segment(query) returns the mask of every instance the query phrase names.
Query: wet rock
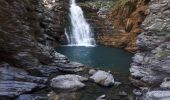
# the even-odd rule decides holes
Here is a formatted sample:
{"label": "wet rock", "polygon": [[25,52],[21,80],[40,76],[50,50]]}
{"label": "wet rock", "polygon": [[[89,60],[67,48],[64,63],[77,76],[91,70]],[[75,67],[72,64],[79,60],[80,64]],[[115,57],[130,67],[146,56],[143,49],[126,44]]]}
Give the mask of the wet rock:
{"label": "wet rock", "polygon": [[147,92],[145,100],[170,100],[170,91],[163,91],[159,90],[161,91],[153,91]]}
{"label": "wet rock", "polygon": [[27,82],[13,81],[0,81],[0,96],[3,97],[3,96],[6,97],[14,97],[19,95],[23,93],[29,92],[36,88],[41,87],[45,87],[43,85],[41,86],[35,83]]}
{"label": "wet rock", "polygon": [[100,71],[98,71],[91,76],[90,78],[92,79],[97,83],[104,86],[109,86],[114,84],[114,79],[112,74],[104,71],[98,70]]}
{"label": "wet rock", "polygon": [[61,71],[68,72],[78,72],[83,70],[84,65],[80,63],[74,62],[71,62],[67,63],[59,63],[55,64],[57,65],[59,70]]}
{"label": "wet rock", "polygon": [[100,96],[95,100],[106,100],[106,95],[104,94]]}
{"label": "wet rock", "polygon": [[56,89],[63,90],[67,91],[67,90],[71,91],[75,91],[85,86],[85,84],[81,82],[83,81],[87,81],[88,79],[84,77],[77,75],[73,75],[69,74],[71,75],[61,75],[56,77],[51,80],[51,85],[50,83],[51,87],[52,87]]}
{"label": "wet rock", "polygon": [[68,63],[69,62],[68,58],[60,53],[56,52],[55,51],[55,55],[54,62],[57,63]]}
{"label": "wet rock", "polygon": [[[41,73],[39,74],[45,77],[49,77],[51,74],[55,73],[59,73],[58,67],[57,66],[47,65],[39,65],[41,66],[37,66],[36,68],[33,68],[35,69],[31,72],[38,73],[36,74]],[[36,70],[38,71],[35,71]]]}
{"label": "wet rock", "polygon": [[20,95],[16,100],[48,100],[50,99],[46,96],[37,95],[29,94],[22,94],[24,95]]}
{"label": "wet rock", "polygon": [[20,94],[29,92],[33,90],[34,89],[41,88],[45,87],[46,81],[47,83],[47,78],[43,77],[38,77],[29,75],[29,73],[22,69],[14,67],[6,63],[2,63],[1,65],[0,63],[0,77],[1,75],[0,80],[0,97],[14,97],[20,95]]}
{"label": "wet rock", "polygon": [[53,91],[49,93],[48,96],[50,100],[78,100],[77,97],[77,93],[75,92],[70,92],[60,93],[56,93]]}
{"label": "wet rock", "polygon": [[27,82],[31,82],[41,84],[45,84],[47,82],[47,78],[45,77],[37,77],[29,75],[29,73],[22,69],[17,68],[9,65],[10,64],[4,63],[2,64],[0,64],[0,77],[1,75],[0,79],[1,81],[4,80],[4,81],[9,80],[7,81],[12,80],[21,81],[25,82],[23,81]]}

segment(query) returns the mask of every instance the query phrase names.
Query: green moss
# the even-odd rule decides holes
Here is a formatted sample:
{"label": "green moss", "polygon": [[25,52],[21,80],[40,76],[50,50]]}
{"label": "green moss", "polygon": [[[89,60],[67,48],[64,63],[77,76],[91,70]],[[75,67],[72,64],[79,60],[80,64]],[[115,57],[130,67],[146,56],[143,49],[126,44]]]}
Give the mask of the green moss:
{"label": "green moss", "polygon": [[166,56],[170,55],[170,51],[160,51],[158,55],[160,56],[158,57],[168,57]]}
{"label": "green moss", "polygon": [[90,0],[92,1],[88,1],[84,2],[91,6],[98,8],[98,9],[103,8],[108,9],[112,8],[115,2],[115,0]]}
{"label": "green moss", "polygon": [[114,9],[122,8],[130,1],[128,0],[117,0],[115,6],[114,4]]}

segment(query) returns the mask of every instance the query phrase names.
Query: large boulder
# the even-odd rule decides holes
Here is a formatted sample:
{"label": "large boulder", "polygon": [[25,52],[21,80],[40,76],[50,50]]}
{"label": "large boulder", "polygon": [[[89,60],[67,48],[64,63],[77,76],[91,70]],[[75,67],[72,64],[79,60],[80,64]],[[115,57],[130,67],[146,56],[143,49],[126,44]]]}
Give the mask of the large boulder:
{"label": "large boulder", "polygon": [[99,70],[100,71],[98,71],[91,76],[90,78],[92,79],[97,83],[104,86],[109,86],[114,84],[114,79],[112,74],[111,73]]}
{"label": "large boulder", "polygon": [[89,80],[87,78],[77,75],[73,75],[69,74],[71,75],[61,75],[56,77],[51,80],[51,84],[50,84],[52,88],[60,90],[65,90],[74,91],[79,89],[85,86],[85,84],[80,81],[84,81]]}
{"label": "large boulder", "polygon": [[159,90],[161,91],[153,91],[149,92],[146,94],[146,98],[143,100],[170,100],[170,91],[163,91]]}

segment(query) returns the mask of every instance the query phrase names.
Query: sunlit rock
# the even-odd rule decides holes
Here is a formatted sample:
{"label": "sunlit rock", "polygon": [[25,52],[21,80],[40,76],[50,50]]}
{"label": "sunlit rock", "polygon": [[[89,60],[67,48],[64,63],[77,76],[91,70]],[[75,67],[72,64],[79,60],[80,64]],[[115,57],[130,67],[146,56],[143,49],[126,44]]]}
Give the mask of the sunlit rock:
{"label": "sunlit rock", "polygon": [[151,91],[146,94],[146,96],[145,100],[170,100],[170,91],[164,91],[158,90],[160,91]]}
{"label": "sunlit rock", "polygon": [[90,78],[92,79],[97,83],[104,86],[109,86],[114,84],[114,79],[112,74],[104,71],[98,70],[100,71],[98,71],[91,76]]}
{"label": "sunlit rock", "polygon": [[74,91],[79,89],[85,86],[84,82],[83,84],[82,81],[87,81],[88,79],[84,77],[77,75],[73,75],[69,74],[71,75],[61,75],[56,77],[51,80],[51,85],[50,83],[51,87],[52,87],[56,89],[65,90]]}

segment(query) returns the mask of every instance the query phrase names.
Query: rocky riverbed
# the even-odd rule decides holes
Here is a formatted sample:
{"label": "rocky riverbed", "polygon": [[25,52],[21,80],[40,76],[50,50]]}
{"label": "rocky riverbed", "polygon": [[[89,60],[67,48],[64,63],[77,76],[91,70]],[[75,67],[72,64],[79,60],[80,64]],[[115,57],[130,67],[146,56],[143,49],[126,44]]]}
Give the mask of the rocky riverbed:
{"label": "rocky riverbed", "polygon": [[[14,66],[7,63],[1,63],[0,70],[1,81],[0,82],[0,96],[1,100],[14,100],[12,99],[21,100],[42,100],[40,99],[47,100],[70,100],[70,98],[74,99],[75,100],[85,100],[90,97],[83,97],[83,98],[80,96],[84,96],[88,95],[88,92],[97,92],[98,90],[102,90],[99,94],[91,94],[92,96],[90,100],[94,100],[94,98],[98,100],[102,100],[104,99],[99,99],[101,94],[107,94],[102,98],[107,99],[129,98],[128,96],[134,97],[127,89],[127,88],[131,88],[131,92],[132,92],[132,88],[134,88],[131,84],[126,81],[122,81],[120,82],[116,80],[120,80],[117,78],[113,72],[107,72],[99,69],[95,69],[88,67],[76,62],[70,62],[67,57],[61,54],[56,52],[55,55],[55,60],[51,65],[45,66],[40,66],[35,68],[31,68],[32,72],[32,73],[27,72],[25,69],[21,68],[14,67]],[[112,95],[111,97],[110,93],[114,92],[115,89],[117,92]],[[118,88],[123,87],[122,90]],[[18,56],[22,58],[22,55]],[[108,92],[104,91],[103,90],[107,90],[107,91]],[[114,90],[109,90],[110,89],[108,88],[112,89]],[[87,93],[84,91],[88,91]]]}

